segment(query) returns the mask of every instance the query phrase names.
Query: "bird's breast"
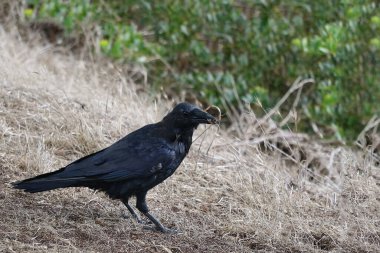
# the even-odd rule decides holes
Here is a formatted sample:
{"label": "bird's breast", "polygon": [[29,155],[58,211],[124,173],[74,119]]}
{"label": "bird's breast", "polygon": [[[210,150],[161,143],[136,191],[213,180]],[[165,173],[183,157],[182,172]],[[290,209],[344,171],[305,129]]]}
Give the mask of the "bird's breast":
{"label": "bird's breast", "polygon": [[182,142],[177,142],[175,146],[175,149],[176,153],[182,155],[187,153],[186,151],[186,147],[184,143]]}
{"label": "bird's breast", "polygon": [[178,135],[173,144],[174,147],[173,147],[177,155],[183,156],[184,159],[190,148],[192,141],[192,137],[193,136],[184,134],[185,135]]}

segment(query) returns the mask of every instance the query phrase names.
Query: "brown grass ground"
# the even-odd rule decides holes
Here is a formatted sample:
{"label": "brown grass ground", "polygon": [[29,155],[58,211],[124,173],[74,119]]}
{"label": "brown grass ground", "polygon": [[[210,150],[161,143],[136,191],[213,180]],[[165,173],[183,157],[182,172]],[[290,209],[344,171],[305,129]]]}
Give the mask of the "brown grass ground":
{"label": "brown grass ground", "polygon": [[[131,219],[123,219],[120,214],[126,210],[119,202],[108,199],[104,194],[84,189],[66,189],[36,194],[28,194],[9,188],[10,182],[57,169],[75,159],[107,146],[131,131],[161,118],[171,106],[168,102],[155,99],[144,94],[137,94],[131,76],[125,76],[111,66],[81,61],[70,55],[58,53],[48,46],[27,46],[16,38],[0,30],[0,251],[5,252],[235,252],[378,252],[380,248],[380,230],[379,167],[371,154],[340,147],[333,148],[319,145],[305,136],[286,134],[273,128],[265,129],[256,127],[254,115],[246,114],[240,124],[241,137],[234,137],[235,125],[226,131],[211,127],[193,144],[190,154],[173,176],[148,194],[149,206],[165,225],[179,229],[182,233],[170,235],[145,230]],[[275,138],[290,146],[288,150],[272,144]],[[203,127],[197,130],[198,135],[205,131]]]}

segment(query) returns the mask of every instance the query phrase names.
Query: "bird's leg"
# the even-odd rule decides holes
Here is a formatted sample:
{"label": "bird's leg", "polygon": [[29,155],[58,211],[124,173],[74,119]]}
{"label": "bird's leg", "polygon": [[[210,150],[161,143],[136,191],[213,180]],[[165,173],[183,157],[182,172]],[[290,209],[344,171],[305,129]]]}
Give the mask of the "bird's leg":
{"label": "bird's leg", "polygon": [[141,219],[131,206],[129,205],[128,200],[123,200],[123,203],[127,208],[131,214],[134,219],[139,223],[143,223]]}
{"label": "bird's leg", "polygon": [[156,227],[156,229],[164,233],[174,233],[177,231],[169,229],[163,226],[154,216],[149,213],[149,210],[146,203],[146,193],[142,194],[140,194],[135,197],[137,198],[136,205],[137,209],[145,215]]}
{"label": "bird's leg", "polygon": [[173,230],[172,230],[165,227],[152,215],[148,212],[144,213],[143,213],[147,218],[155,224],[157,230],[158,230],[164,233],[172,233],[177,231]]}

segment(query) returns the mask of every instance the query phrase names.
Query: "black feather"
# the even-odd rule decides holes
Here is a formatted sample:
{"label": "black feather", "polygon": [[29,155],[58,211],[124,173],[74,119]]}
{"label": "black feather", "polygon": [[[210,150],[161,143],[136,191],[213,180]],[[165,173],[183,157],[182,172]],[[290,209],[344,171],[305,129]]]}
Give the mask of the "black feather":
{"label": "black feather", "polygon": [[13,183],[13,187],[28,192],[36,192],[47,191],[59,188],[74,187],[87,187],[104,191],[112,198],[122,200],[132,213],[127,200],[132,196],[137,196],[137,208],[149,218],[162,232],[166,229],[148,213],[149,211],[145,201],[146,192],[173,174],[187,154],[191,146],[194,129],[201,123],[216,123],[216,119],[209,114],[188,103],[180,103],[161,122],[145,126],[131,133],[107,148],[84,157],[56,171]]}

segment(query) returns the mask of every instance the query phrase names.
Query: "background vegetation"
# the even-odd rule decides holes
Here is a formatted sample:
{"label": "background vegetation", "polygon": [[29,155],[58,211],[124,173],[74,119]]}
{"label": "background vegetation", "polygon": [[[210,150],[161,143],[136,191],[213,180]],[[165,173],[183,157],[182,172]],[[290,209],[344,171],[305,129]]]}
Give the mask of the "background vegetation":
{"label": "background vegetation", "polygon": [[[9,183],[63,167],[74,160],[106,147],[128,133],[146,124],[159,121],[172,106],[172,101],[155,96],[155,101],[134,82],[135,76],[145,76],[146,69],[132,66],[140,63],[149,69],[149,82],[157,88],[167,81],[166,93],[172,87],[188,88],[193,93],[197,93],[216,102],[238,106],[235,97],[246,98],[233,71],[239,64],[222,65],[201,63],[189,50],[170,57],[165,55],[179,50],[160,35],[156,39],[152,24],[125,21],[128,19],[142,22],[146,6],[130,3],[129,16],[123,16],[112,9],[112,2],[93,2],[94,4],[72,0],[70,6],[57,2],[30,2],[29,6],[22,6],[23,0],[2,0],[0,4],[0,235],[0,252],[208,252],[377,252],[380,247],[380,137],[374,133],[380,122],[379,118],[371,118],[371,122],[360,136],[357,149],[345,145],[333,146],[324,141],[314,140],[307,134],[292,132],[271,121],[277,110],[272,110],[259,119],[252,113],[243,113],[226,128],[200,126],[188,155],[174,175],[148,193],[148,200],[154,213],[169,227],[179,229],[180,234],[168,235],[146,230],[139,224],[121,216],[126,210],[123,204],[91,190],[72,188],[37,194],[29,194],[14,190]],[[304,113],[315,105],[322,107],[324,100],[316,100],[324,94],[317,90],[322,82],[320,77],[314,86],[304,86],[298,110],[304,128],[318,120],[318,115]],[[261,84],[252,82],[246,87],[256,87],[251,105],[254,110],[259,111],[257,99],[267,108],[289,88],[286,83],[275,85],[264,80]],[[180,77],[194,70],[221,74],[222,78],[212,86],[198,91],[186,82],[182,83]],[[311,34],[292,38],[290,49],[300,61],[305,52],[296,46]],[[263,60],[274,61],[278,58],[265,58],[267,53],[260,55],[263,59],[250,60],[250,70],[262,75],[257,65],[265,67]],[[99,57],[87,58],[88,51],[110,56],[114,62]],[[320,122],[317,127],[328,133],[333,121]],[[223,53],[228,43],[222,40],[215,48],[215,52]],[[34,30],[42,31],[50,41],[65,47],[48,44]],[[265,74],[269,79],[286,74],[269,68],[271,74]],[[363,86],[362,92],[375,98],[375,89]],[[358,40],[370,45],[375,60],[377,56],[372,40]],[[288,59],[286,64],[278,65],[285,69],[296,62]],[[109,29],[119,29],[107,35],[105,25],[108,21]],[[199,39],[208,48],[213,48],[211,42]],[[349,91],[342,89],[347,96],[355,94],[350,86]],[[229,86],[235,94],[227,101]],[[206,38],[213,35],[199,26]],[[361,112],[357,115],[363,123],[366,115]],[[231,8],[246,10],[235,2]],[[223,83],[229,78],[234,80],[230,86]],[[242,48],[234,47],[229,53],[238,52]],[[223,96],[211,95],[216,89]],[[358,111],[368,99],[362,99]],[[261,53],[268,44],[262,44]],[[344,74],[350,76],[355,69]],[[247,57],[254,57],[248,50]],[[307,15],[315,15],[315,9]],[[254,18],[261,17],[259,11]]]}
{"label": "background vegetation", "polygon": [[233,107],[241,109],[239,100],[248,103],[257,114],[272,107],[289,88],[290,84],[298,77],[313,77],[316,83],[305,90],[299,102],[293,127],[303,130],[319,132],[325,137],[347,140],[354,139],[371,117],[380,113],[379,99],[380,95],[380,10],[378,2],[369,0],[320,1],[272,0],[262,1],[204,0],[182,1],[150,1],[130,0],[126,1],[80,0],[65,1],[53,0],[44,1],[28,0],[24,13],[26,20],[54,20],[62,26],[67,36],[90,30],[97,35],[98,41],[93,48],[122,63],[143,64],[149,71],[150,84],[156,89],[171,90],[178,94],[184,90],[190,91],[202,100],[227,108]]}

